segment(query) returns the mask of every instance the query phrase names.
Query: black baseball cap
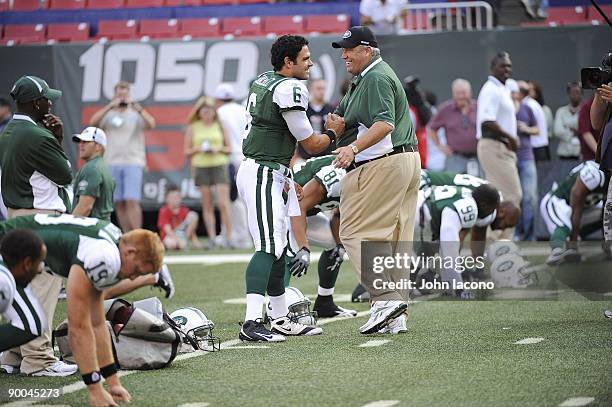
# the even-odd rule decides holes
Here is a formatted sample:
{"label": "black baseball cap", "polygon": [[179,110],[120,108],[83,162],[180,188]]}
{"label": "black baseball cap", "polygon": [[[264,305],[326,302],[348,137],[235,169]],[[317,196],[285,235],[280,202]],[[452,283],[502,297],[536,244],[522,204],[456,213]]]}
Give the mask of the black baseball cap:
{"label": "black baseball cap", "polygon": [[377,48],[378,44],[375,36],[371,29],[365,26],[353,26],[343,34],[342,39],[338,41],[332,43],[332,48],[354,48],[359,45],[371,46]]}

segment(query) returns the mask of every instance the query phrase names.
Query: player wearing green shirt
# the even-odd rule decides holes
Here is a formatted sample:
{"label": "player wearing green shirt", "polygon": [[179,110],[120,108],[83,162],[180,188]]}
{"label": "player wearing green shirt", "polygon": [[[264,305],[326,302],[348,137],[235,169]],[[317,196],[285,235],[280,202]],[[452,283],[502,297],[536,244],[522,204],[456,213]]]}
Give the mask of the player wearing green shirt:
{"label": "player wearing green shirt", "polygon": [[104,131],[95,127],[88,127],[80,134],[74,135],[72,139],[79,147],[79,157],[86,162],[75,176],[74,186],[73,215],[91,217],[109,221],[113,210],[113,197],[115,186],[115,182],[102,157],[106,148],[107,138]]}
{"label": "player wearing green shirt", "polygon": [[[552,249],[551,253],[546,262],[550,265],[557,265],[567,261],[576,262],[581,260],[577,245],[580,230],[583,211],[592,209],[603,199],[605,191],[605,176],[594,161],[586,161],[573,168],[566,178],[545,195],[540,204],[540,211],[548,230],[551,235],[550,242]],[[593,225],[600,228],[600,217],[598,216]]]}
{"label": "player wearing green shirt", "polygon": [[[133,279],[144,275],[156,273],[162,266],[164,248],[159,236],[151,231],[136,229],[122,235],[120,230],[111,223],[97,219],[76,217],[69,215],[56,215],[39,214],[19,217],[0,223],[0,236],[13,229],[30,229],[40,236],[48,248],[46,263],[53,273],[67,278],[67,312],[70,328],[69,335],[71,346],[79,369],[87,386],[90,404],[101,405],[111,405],[115,402],[129,401],[131,396],[118,380],[108,329],[106,328],[103,304],[103,290],[117,284],[122,279]],[[108,385],[108,393],[102,385],[101,377],[105,377]]]}
{"label": "player wearing green shirt", "polygon": [[[291,254],[297,252],[300,247],[308,249],[310,244],[324,248],[318,263],[319,284],[313,310],[322,318],[355,316],[358,312],[337,306],[333,299],[334,288],[345,251],[340,241],[339,234],[339,214],[337,210],[340,202],[340,184],[346,173],[345,169],[334,168],[333,163],[335,156],[330,155],[319,157],[314,157],[293,167],[295,182],[302,186],[302,197],[300,201],[300,216],[290,217],[291,227],[289,241]],[[298,276],[305,274],[307,270],[307,264],[300,262],[297,256],[290,260],[286,273],[286,284],[288,284],[291,273]],[[334,211],[331,219],[320,211]]]}
{"label": "player wearing green shirt", "polygon": [[485,180],[468,174],[457,173],[449,171],[438,171],[422,169],[420,179],[420,190],[434,186],[445,186],[445,185],[468,188],[472,190],[483,184],[489,183]]}
{"label": "player wearing green shirt", "polygon": [[10,323],[0,325],[0,352],[24,344],[41,335],[47,323],[45,314],[28,285],[34,277],[42,271],[47,250],[41,239],[33,232],[21,229],[9,232],[2,241],[0,247],[0,315]]}
{"label": "player wearing green shirt", "polygon": [[[256,250],[246,270],[246,291],[247,303],[245,320],[239,335],[242,340],[275,342],[285,340],[285,335],[311,335],[321,333],[321,329],[303,326],[289,320],[284,294],[285,249],[287,244],[287,233],[286,216],[299,215],[299,206],[293,180],[288,166],[298,141],[311,155],[326,149],[335,133],[330,130],[321,135],[314,134],[306,113],[309,98],[307,88],[299,81],[308,79],[312,64],[307,40],[302,36],[284,35],[275,41],[271,49],[271,62],[274,70],[260,75],[251,85],[247,105],[248,116],[243,147],[245,159],[237,174],[238,191],[247,207],[249,228]],[[264,298],[266,291],[270,299],[272,326],[270,331],[261,323]],[[343,123],[333,118],[330,123],[340,134],[343,130]],[[308,257],[308,252],[300,250],[301,257]]]}

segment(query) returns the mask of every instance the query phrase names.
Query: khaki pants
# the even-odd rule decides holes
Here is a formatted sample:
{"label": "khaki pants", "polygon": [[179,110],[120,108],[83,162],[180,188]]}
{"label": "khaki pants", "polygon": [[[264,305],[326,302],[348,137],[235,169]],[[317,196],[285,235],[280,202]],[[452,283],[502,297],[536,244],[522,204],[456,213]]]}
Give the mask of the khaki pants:
{"label": "khaki pants", "polygon": [[[7,364],[13,366],[20,366],[21,373],[30,374],[44,369],[56,361],[51,344],[51,328],[60,290],[61,289],[63,278],[44,272],[35,277],[30,284],[33,293],[45,313],[48,321],[48,325],[44,331],[42,336],[38,337],[24,345],[3,352],[0,361],[1,364]],[[61,212],[53,211],[30,209],[13,209],[9,208],[8,211],[9,218],[28,215],[38,213],[47,213],[58,214]]]}
{"label": "khaki pants", "polygon": [[[522,193],[520,181],[517,166],[517,158],[516,153],[512,152],[502,143],[496,140],[490,139],[481,139],[478,141],[477,152],[479,161],[487,180],[501,192],[505,201],[510,201],[520,208]],[[515,228],[509,228],[497,233],[488,233],[488,237],[495,239],[507,239],[512,240]]]}
{"label": "khaki pants", "polygon": [[[409,280],[409,269],[390,269],[381,274],[375,274],[370,263],[362,269],[362,242],[373,241],[390,241],[386,255],[393,256],[398,250],[398,241],[409,243],[413,237],[416,207],[420,175],[420,158],[417,152],[398,154],[371,162],[349,172],[343,179],[340,208],[341,219],[340,228],[340,238],[346,249],[359,281],[371,293],[372,301],[407,300],[407,290],[395,290],[387,288],[374,288],[374,280],[378,279],[396,282]],[[403,244],[402,251],[408,249]]]}

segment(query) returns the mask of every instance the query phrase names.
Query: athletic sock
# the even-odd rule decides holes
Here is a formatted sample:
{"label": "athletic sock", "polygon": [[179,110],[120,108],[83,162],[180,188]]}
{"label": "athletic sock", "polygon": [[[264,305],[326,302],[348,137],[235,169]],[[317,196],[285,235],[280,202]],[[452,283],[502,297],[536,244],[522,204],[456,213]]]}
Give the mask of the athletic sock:
{"label": "athletic sock", "polygon": [[264,302],[264,296],[260,294],[251,293],[246,295],[247,304],[245,317],[245,321],[250,320],[254,320],[262,318],[262,310]]}
{"label": "athletic sock", "polygon": [[272,319],[276,319],[287,315],[289,312],[287,305],[286,306],[285,293],[279,296],[269,296],[269,314]]}
{"label": "athletic sock", "polygon": [[334,287],[330,288],[324,288],[320,286],[319,285],[317,292],[318,296],[321,297],[328,297],[326,296],[332,297],[332,296],[334,293]]}
{"label": "athletic sock", "polygon": [[550,239],[550,245],[553,249],[556,248],[565,248],[566,239],[570,234],[570,229],[566,227],[556,227]]}
{"label": "athletic sock", "polygon": [[246,290],[247,294],[251,293],[256,294],[265,295],[268,282],[272,268],[275,259],[274,255],[259,251],[254,253],[247,267],[245,275],[246,283]]}
{"label": "athletic sock", "polygon": [[338,275],[340,268],[340,266],[330,271],[329,268],[333,264],[330,258],[330,254],[332,253],[333,249],[329,249],[322,252],[321,256],[319,260],[318,265],[319,286],[328,289],[333,289],[335,285]]}

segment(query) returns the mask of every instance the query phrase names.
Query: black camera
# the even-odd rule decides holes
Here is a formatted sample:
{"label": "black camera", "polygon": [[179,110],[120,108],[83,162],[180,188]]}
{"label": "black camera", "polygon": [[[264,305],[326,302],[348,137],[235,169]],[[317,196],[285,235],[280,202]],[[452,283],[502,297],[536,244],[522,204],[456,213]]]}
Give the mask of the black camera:
{"label": "black camera", "polygon": [[125,108],[129,105],[128,104],[126,101],[122,101],[119,103],[119,107],[121,108]]}
{"label": "black camera", "polygon": [[601,67],[589,67],[581,69],[581,80],[583,89],[596,89],[605,84],[612,82],[612,53],[609,53],[603,57]]}

